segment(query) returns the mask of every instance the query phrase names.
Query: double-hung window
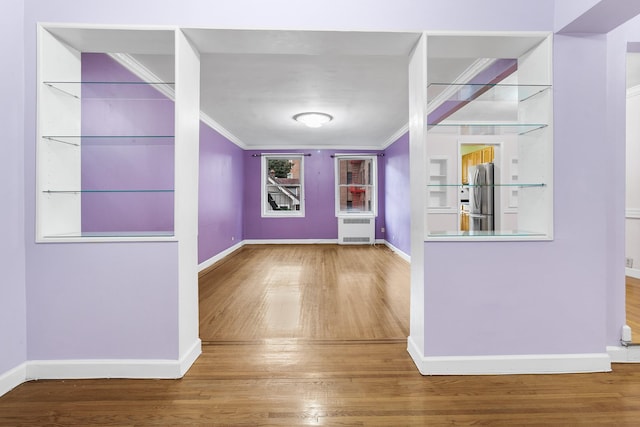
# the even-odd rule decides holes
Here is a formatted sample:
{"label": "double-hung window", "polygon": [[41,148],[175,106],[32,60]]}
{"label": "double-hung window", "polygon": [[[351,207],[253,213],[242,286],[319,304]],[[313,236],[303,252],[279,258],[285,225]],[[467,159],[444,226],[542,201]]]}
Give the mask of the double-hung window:
{"label": "double-hung window", "polygon": [[377,216],[377,155],[342,155],[336,154],[335,159],[336,187],[335,201],[336,211],[336,216],[353,215]]}
{"label": "double-hung window", "polygon": [[304,217],[304,178],[303,163],[304,155],[289,154],[262,155],[262,217]]}

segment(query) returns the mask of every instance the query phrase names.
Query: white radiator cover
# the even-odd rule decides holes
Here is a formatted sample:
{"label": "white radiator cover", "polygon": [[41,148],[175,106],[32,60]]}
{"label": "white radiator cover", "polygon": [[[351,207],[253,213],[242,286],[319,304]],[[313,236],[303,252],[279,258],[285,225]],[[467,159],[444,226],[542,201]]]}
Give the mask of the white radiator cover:
{"label": "white radiator cover", "polygon": [[338,217],[338,244],[375,244],[375,218],[371,217],[353,217]]}

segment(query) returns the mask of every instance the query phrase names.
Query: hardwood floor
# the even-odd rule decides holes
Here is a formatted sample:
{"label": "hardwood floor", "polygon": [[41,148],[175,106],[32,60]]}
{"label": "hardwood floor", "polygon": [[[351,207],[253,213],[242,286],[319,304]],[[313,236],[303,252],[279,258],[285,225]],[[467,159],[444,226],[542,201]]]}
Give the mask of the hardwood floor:
{"label": "hardwood floor", "polygon": [[200,337],[205,342],[266,340],[271,339],[332,340],[377,340],[386,339],[407,340],[409,320],[409,264],[383,246],[294,245],[290,246],[247,245],[200,277]]}
{"label": "hardwood floor", "polygon": [[408,323],[408,265],[385,248],[322,246],[249,246],[215,266],[201,278],[201,335],[204,341],[202,355],[182,380],[88,380],[36,381],[24,384],[0,398],[0,426],[178,426],[182,425],[285,426],[312,425],[351,426],[439,426],[443,425],[548,426],[634,426],[640,424],[640,364],[617,364],[612,373],[557,375],[464,376],[423,377],[418,373],[405,348]]}

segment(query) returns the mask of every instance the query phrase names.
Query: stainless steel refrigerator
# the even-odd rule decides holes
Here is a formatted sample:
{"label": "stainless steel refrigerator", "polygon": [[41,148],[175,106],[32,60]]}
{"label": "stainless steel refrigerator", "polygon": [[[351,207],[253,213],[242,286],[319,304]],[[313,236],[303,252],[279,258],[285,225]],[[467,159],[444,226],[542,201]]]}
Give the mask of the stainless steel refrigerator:
{"label": "stainless steel refrigerator", "polygon": [[483,163],[469,167],[469,231],[494,231],[494,163]]}

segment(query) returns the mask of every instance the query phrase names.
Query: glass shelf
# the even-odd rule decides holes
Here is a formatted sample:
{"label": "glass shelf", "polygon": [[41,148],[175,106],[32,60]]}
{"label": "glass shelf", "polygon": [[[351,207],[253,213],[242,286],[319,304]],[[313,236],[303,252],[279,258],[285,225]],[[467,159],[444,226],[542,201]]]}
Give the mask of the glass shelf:
{"label": "glass shelf", "polygon": [[427,184],[428,187],[460,187],[464,188],[483,187],[502,187],[525,188],[544,187],[547,185],[543,183],[508,183],[506,184],[493,184],[489,185],[485,184],[475,184],[471,185],[467,184]]}
{"label": "glass shelf", "polygon": [[83,82],[61,81],[43,81],[44,85],[61,92],[72,97],[84,100],[104,100],[108,99],[112,100],[143,101],[155,100],[160,101],[172,101],[165,93],[175,91],[175,82],[154,82],[132,81],[109,82],[105,81],[87,81]]}
{"label": "glass shelf", "polygon": [[486,124],[474,123],[453,123],[442,122],[438,123],[427,124],[429,132],[446,133],[454,132],[463,135],[524,135],[547,127],[547,124],[537,123],[490,123]]}
{"label": "glass shelf", "polygon": [[101,190],[92,189],[88,190],[44,190],[41,192],[48,194],[65,194],[88,193],[172,193],[175,191],[172,189],[125,189],[115,190],[111,189],[107,190]]}
{"label": "glass shelf", "polygon": [[119,145],[135,143],[141,145],[171,145],[175,136],[171,135],[43,135],[42,138],[48,141],[75,146],[81,146],[81,144],[102,145]]}
{"label": "glass shelf", "polygon": [[484,101],[511,102],[521,102],[541,93],[551,89],[551,85],[532,85],[510,84],[480,84],[430,83],[427,88],[427,96],[430,101],[436,99],[440,102],[470,102],[480,98]]}
{"label": "glass shelf", "polygon": [[547,237],[545,233],[522,230],[494,230],[492,231],[433,231],[429,232],[428,237],[435,238],[445,238],[468,237],[480,237],[478,238],[487,237]]}
{"label": "glass shelf", "polygon": [[48,238],[59,238],[63,239],[68,238],[85,238],[89,237],[98,238],[140,238],[144,237],[155,238],[153,237],[162,238],[173,237],[176,233],[172,230],[150,231],[125,231],[107,231],[103,232],[97,231],[87,231],[71,233],[49,234],[42,237]]}

